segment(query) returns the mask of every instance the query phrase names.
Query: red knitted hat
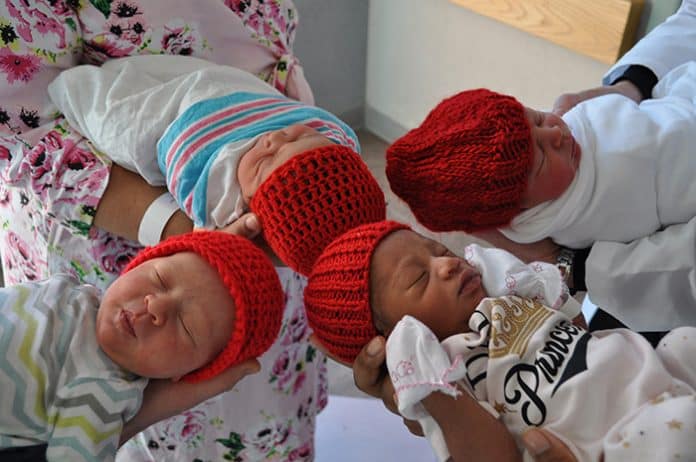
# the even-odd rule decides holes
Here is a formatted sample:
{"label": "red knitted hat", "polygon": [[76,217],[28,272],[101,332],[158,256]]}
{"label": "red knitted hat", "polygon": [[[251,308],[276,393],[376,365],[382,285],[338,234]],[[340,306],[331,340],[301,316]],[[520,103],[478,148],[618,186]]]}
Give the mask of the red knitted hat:
{"label": "red knitted hat", "polygon": [[397,196],[406,202],[420,223],[434,231],[473,231],[507,225],[521,211],[520,202],[526,186],[533,159],[531,129],[527,120],[524,107],[515,98],[483,89],[462,92],[444,100],[433,109],[421,125],[394,142],[387,150],[386,174],[391,188]]}
{"label": "red knitted hat", "polygon": [[219,231],[198,231],[172,237],[152,247],[145,248],[133,258],[123,272],[125,273],[148,260],[186,251],[195,252],[213,266],[229,290],[234,302],[235,318],[233,331],[226,346],[215,359],[206,365],[186,375],[184,379],[189,382],[197,382],[214,377],[233,365],[259,356],[269,349],[279,333],[285,304],[284,293],[272,262],[261,250],[248,240],[239,236]]}
{"label": "red knitted hat", "polygon": [[370,300],[370,265],[373,252],[382,239],[393,232],[402,229],[410,229],[407,225],[391,221],[382,221],[358,226],[343,234],[330,243],[317,259],[304,292],[305,308],[309,324],[316,337],[331,354],[351,365],[361,350],[378,333],[373,324],[373,318]]}
{"label": "red knitted hat", "polygon": [[251,210],[258,215],[266,241],[279,258],[292,269],[304,275],[308,275],[317,256],[335,237],[360,224],[382,220],[386,217],[386,206],[383,192],[363,161],[355,152],[345,146],[333,145],[310,150],[292,158],[271,173],[254,194],[250,204]]}

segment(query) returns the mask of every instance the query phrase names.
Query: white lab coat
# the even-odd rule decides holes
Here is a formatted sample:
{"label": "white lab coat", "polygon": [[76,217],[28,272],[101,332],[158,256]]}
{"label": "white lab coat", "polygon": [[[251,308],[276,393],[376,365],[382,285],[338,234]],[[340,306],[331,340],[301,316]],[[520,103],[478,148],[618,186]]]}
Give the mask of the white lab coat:
{"label": "white lab coat", "polygon": [[[668,330],[681,325],[696,325],[696,217],[686,223],[671,226],[650,236],[627,243],[601,241],[594,244],[586,263],[586,282],[589,294],[593,302],[634,329],[641,330]],[[662,24],[658,26],[612,67],[605,77],[604,83],[610,82],[630,64],[640,64],[650,68],[660,78],[670,70],[685,62],[696,59],[696,0],[685,0],[679,10]]]}

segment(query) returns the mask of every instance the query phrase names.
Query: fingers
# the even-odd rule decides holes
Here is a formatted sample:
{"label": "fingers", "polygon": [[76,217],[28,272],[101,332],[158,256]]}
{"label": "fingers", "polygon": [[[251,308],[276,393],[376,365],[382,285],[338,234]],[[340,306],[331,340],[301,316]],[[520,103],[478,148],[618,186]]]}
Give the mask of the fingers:
{"label": "fingers", "polygon": [[622,80],[610,86],[601,86],[592,88],[575,93],[566,93],[559,96],[554,103],[552,111],[555,114],[561,116],[578,104],[589,99],[609,94],[619,94],[631,99],[637,103],[641,101],[643,97],[637,86],[628,80]]}
{"label": "fingers", "polygon": [[384,373],[382,366],[385,360],[385,341],[383,337],[379,336],[372,339],[361,351],[357,357],[353,365],[353,369],[354,381],[357,387],[364,392],[375,397],[382,398],[382,388],[381,384],[384,378]]}
{"label": "fingers", "polygon": [[395,414],[399,414],[395,399],[395,393],[393,385],[387,372],[385,361],[386,354],[385,345],[386,341],[382,335],[374,338],[363,348],[353,364],[353,368],[354,380],[357,387],[364,392],[380,399],[381,399],[386,408]]}
{"label": "fingers", "polygon": [[424,436],[424,434],[420,425],[417,421],[410,420],[405,418],[402,418],[403,422],[409,431],[411,433],[416,436]]}
{"label": "fingers", "polygon": [[252,239],[260,234],[261,228],[260,223],[257,216],[252,213],[247,213],[228,225],[219,229],[222,231]]}
{"label": "fingers", "polygon": [[238,382],[247,376],[255,374],[259,372],[262,367],[257,359],[250,359],[228,369],[219,375],[222,377],[221,381],[226,384],[227,389],[233,388]]}
{"label": "fingers", "polygon": [[211,379],[202,382],[191,384],[185,383],[181,383],[182,389],[179,391],[189,393],[189,399],[192,401],[190,407],[231,389],[240,381],[247,376],[259,372],[260,368],[260,363],[255,359],[250,359],[227,369]]}
{"label": "fingers", "polygon": [[535,462],[576,462],[577,460],[573,454],[562,441],[550,433],[540,429],[530,429],[522,435],[522,441],[525,448],[532,457]]}
{"label": "fingers", "polygon": [[582,101],[579,93],[566,93],[559,96],[554,103],[552,111],[555,115],[561,116],[567,112],[580,102]]}

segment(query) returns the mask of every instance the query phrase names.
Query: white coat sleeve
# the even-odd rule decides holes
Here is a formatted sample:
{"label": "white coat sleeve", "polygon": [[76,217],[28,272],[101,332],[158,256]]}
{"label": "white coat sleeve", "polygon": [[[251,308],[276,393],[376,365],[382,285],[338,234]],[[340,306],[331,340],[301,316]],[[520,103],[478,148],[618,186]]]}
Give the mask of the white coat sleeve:
{"label": "white coat sleeve", "polygon": [[696,216],[686,223],[674,225],[652,235],[629,243],[607,242],[598,242],[593,245],[586,263],[586,280],[588,293],[595,304],[616,317],[633,329],[641,331],[662,331],[685,325],[696,325]]}
{"label": "white coat sleeve", "polygon": [[606,85],[610,84],[625,71],[628,66],[636,64],[644,66],[652,70],[659,80],[666,73],[679,65],[692,60],[696,60],[696,0],[684,0],[678,11],[656,27],[625,54],[604,76],[602,82]]}

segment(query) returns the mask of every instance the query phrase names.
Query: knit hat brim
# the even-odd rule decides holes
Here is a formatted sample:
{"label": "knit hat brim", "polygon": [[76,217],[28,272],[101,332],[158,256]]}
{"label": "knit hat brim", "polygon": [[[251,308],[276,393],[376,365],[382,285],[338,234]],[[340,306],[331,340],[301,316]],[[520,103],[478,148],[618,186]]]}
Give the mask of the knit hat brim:
{"label": "knit hat brim", "polygon": [[387,220],[361,225],[346,232],[331,242],[319,256],[311,273],[304,293],[305,307],[309,324],[316,338],[329,353],[347,364],[352,364],[363,347],[379,333],[375,329],[370,298],[370,267],[373,253],[382,240],[395,231],[411,228],[404,224]]}
{"label": "knit hat brim", "polygon": [[291,268],[303,275],[309,274],[318,255],[335,237],[360,224],[382,220],[386,217],[386,204],[382,190],[362,159],[351,149],[336,144],[309,150],[294,157],[273,171],[257,190],[251,201],[250,208],[258,216],[266,242],[281,260]]}

